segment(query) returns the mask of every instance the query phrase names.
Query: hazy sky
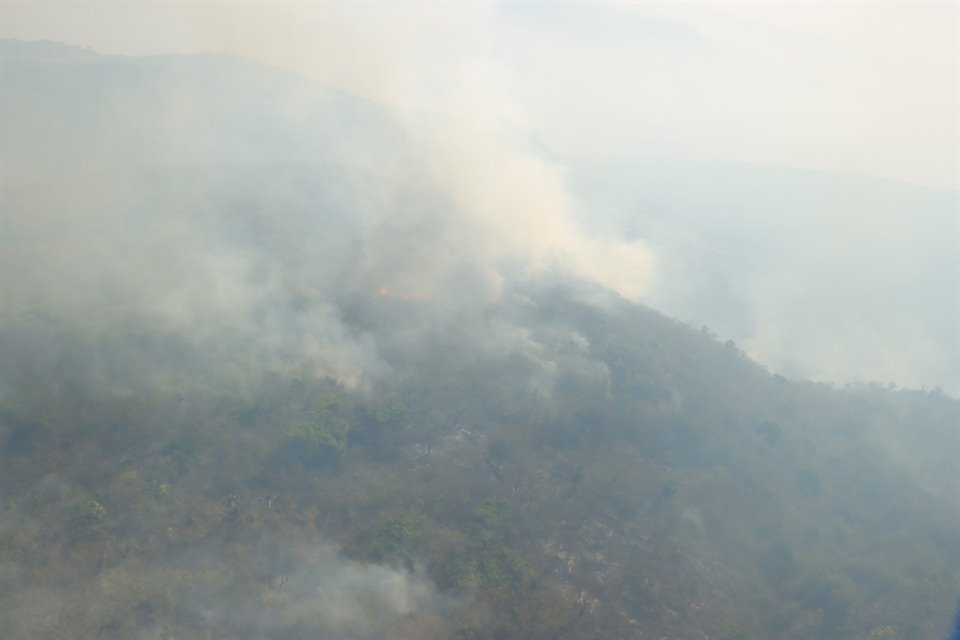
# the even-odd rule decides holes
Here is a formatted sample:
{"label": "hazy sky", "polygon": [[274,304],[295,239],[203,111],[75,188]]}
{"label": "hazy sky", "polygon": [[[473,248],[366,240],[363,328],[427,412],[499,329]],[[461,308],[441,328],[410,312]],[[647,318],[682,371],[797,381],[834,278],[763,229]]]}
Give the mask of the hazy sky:
{"label": "hazy sky", "polygon": [[876,176],[930,186],[958,187],[959,4],[955,2],[815,3],[416,3],[296,3],[4,2],[2,32],[5,37],[52,40],[88,46],[104,53],[141,54],[218,50],[250,56],[382,101],[429,108],[476,110],[534,133],[560,155],[599,160],[623,155],[752,162]]}

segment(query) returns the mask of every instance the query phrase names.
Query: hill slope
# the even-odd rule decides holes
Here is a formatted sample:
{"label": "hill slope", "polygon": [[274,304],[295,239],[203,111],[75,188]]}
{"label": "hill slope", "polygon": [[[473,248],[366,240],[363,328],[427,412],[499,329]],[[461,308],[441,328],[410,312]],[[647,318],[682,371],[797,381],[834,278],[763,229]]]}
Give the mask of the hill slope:
{"label": "hill slope", "polygon": [[[813,638],[941,638],[960,594],[959,402],[940,394],[867,385],[841,389],[775,376],[726,343],[556,268],[536,269],[476,249],[453,216],[462,203],[425,182],[390,113],[241,61],[210,56],[123,60],[53,45],[3,44],[4,203],[0,345],[0,635],[7,637]],[[117,104],[133,102],[144,119],[112,121]],[[171,95],[191,105],[186,113],[154,101]],[[362,150],[342,163],[345,147]]]}

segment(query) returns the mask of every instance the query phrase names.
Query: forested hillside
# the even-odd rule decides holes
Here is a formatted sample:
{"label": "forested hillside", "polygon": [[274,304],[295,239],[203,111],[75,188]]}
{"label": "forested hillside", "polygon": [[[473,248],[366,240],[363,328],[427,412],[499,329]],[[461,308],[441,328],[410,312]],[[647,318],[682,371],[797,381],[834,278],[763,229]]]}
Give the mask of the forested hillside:
{"label": "forested hillside", "polygon": [[[942,395],[869,386],[842,390],[774,377],[728,346],[643,308],[592,291],[589,304],[567,286],[545,285],[516,292],[487,315],[521,314],[543,356],[559,363],[552,385],[539,387],[527,374],[536,367],[518,354],[494,354],[451,330],[394,358],[396,373],[361,391],[309,373],[276,373],[242,362],[243,377],[221,385],[163,370],[147,388],[105,381],[94,365],[116,353],[145,361],[179,347],[132,330],[100,338],[57,317],[4,318],[3,495],[3,630],[6,637],[374,637],[942,638],[957,595],[956,451],[957,402]],[[374,298],[362,304],[366,318],[397,317],[426,302]],[[35,356],[51,338],[62,348],[43,363]]]}
{"label": "forested hillside", "polygon": [[[943,639],[960,594],[960,403],[946,393],[873,383],[841,387],[779,376],[748,358],[737,345],[622,296],[552,254],[533,266],[523,260],[548,225],[511,238],[508,253],[463,200],[405,145],[404,130],[384,109],[227,56],[120,58],[49,44],[3,44],[3,226],[0,278],[0,638],[402,638]],[[118,104],[133,105],[134,121],[110,121]]]}

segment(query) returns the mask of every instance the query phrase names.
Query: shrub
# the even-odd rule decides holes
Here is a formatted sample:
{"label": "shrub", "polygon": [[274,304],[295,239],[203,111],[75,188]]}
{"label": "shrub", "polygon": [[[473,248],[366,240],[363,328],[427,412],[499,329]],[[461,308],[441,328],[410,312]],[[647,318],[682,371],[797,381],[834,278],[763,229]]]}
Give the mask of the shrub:
{"label": "shrub", "polygon": [[291,422],[289,429],[289,435],[296,445],[301,446],[306,461],[318,464],[333,462],[339,460],[347,446],[347,436],[350,430],[349,424],[342,420],[334,419],[324,420],[302,420]]}
{"label": "shrub", "polygon": [[348,555],[360,559],[373,562],[381,562],[398,555],[403,555],[420,537],[419,527],[413,518],[402,513],[381,517],[374,521],[371,527],[361,534],[353,543],[348,545],[346,549]]}

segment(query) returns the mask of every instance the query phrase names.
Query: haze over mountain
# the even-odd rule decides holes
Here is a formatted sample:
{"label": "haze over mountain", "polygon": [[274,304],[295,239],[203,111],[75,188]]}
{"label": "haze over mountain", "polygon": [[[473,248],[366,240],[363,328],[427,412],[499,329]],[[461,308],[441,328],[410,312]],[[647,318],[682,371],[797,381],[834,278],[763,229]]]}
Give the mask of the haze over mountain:
{"label": "haze over mountain", "polygon": [[[15,637],[211,637],[940,638],[960,596],[960,412],[958,381],[956,189],[747,164],[565,155],[542,129],[506,124],[486,105],[390,101],[390,81],[365,98],[259,62],[227,54],[117,56],[53,42],[3,41],[0,53],[2,196],[0,347],[0,634]],[[803,378],[865,381],[841,388]],[[31,25],[24,12],[3,33]]]}
{"label": "haze over mountain", "polygon": [[956,396],[960,337],[956,331],[960,274],[960,191],[924,188],[885,180],[737,164],[634,161],[590,167],[579,182],[593,224],[608,224],[627,237],[642,237],[658,258],[657,284],[646,299],[656,307],[686,321],[706,325],[743,346],[751,356],[783,375],[841,382],[878,380],[916,387],[939,386]]}
{"label": "haze over mountain", "polygon": [[[883,181],[743,165],[637,160],[562,166],[513,134],[472,129],[476,122],[458,123],[422,112],[398,111],[264,67],[245,67],[230,57],[152,58],[138,63],[50,45],[7,70],[6,149],[8,183],[37,166],[89,171],[104,164],[129,172],[131,166],[298,164],[330,163],[350,167],[352,175],[375,173],[460,202],[458,220],[489,227],[496,244],[484,252],[519,251],[541,265],[560,259],[585,276],[696,325],[706,325],[742,345],[751,356],[784,375],[844,382],[877,380],[915,387],[941,387],[956,396],[960,382],[960,342],[955,328],[960,320],[960,254],[957,250],[959,192],[900,185]],[[18,44],[5,44],[9,59]],[[150,73],[132,79],[145,64]]]}

